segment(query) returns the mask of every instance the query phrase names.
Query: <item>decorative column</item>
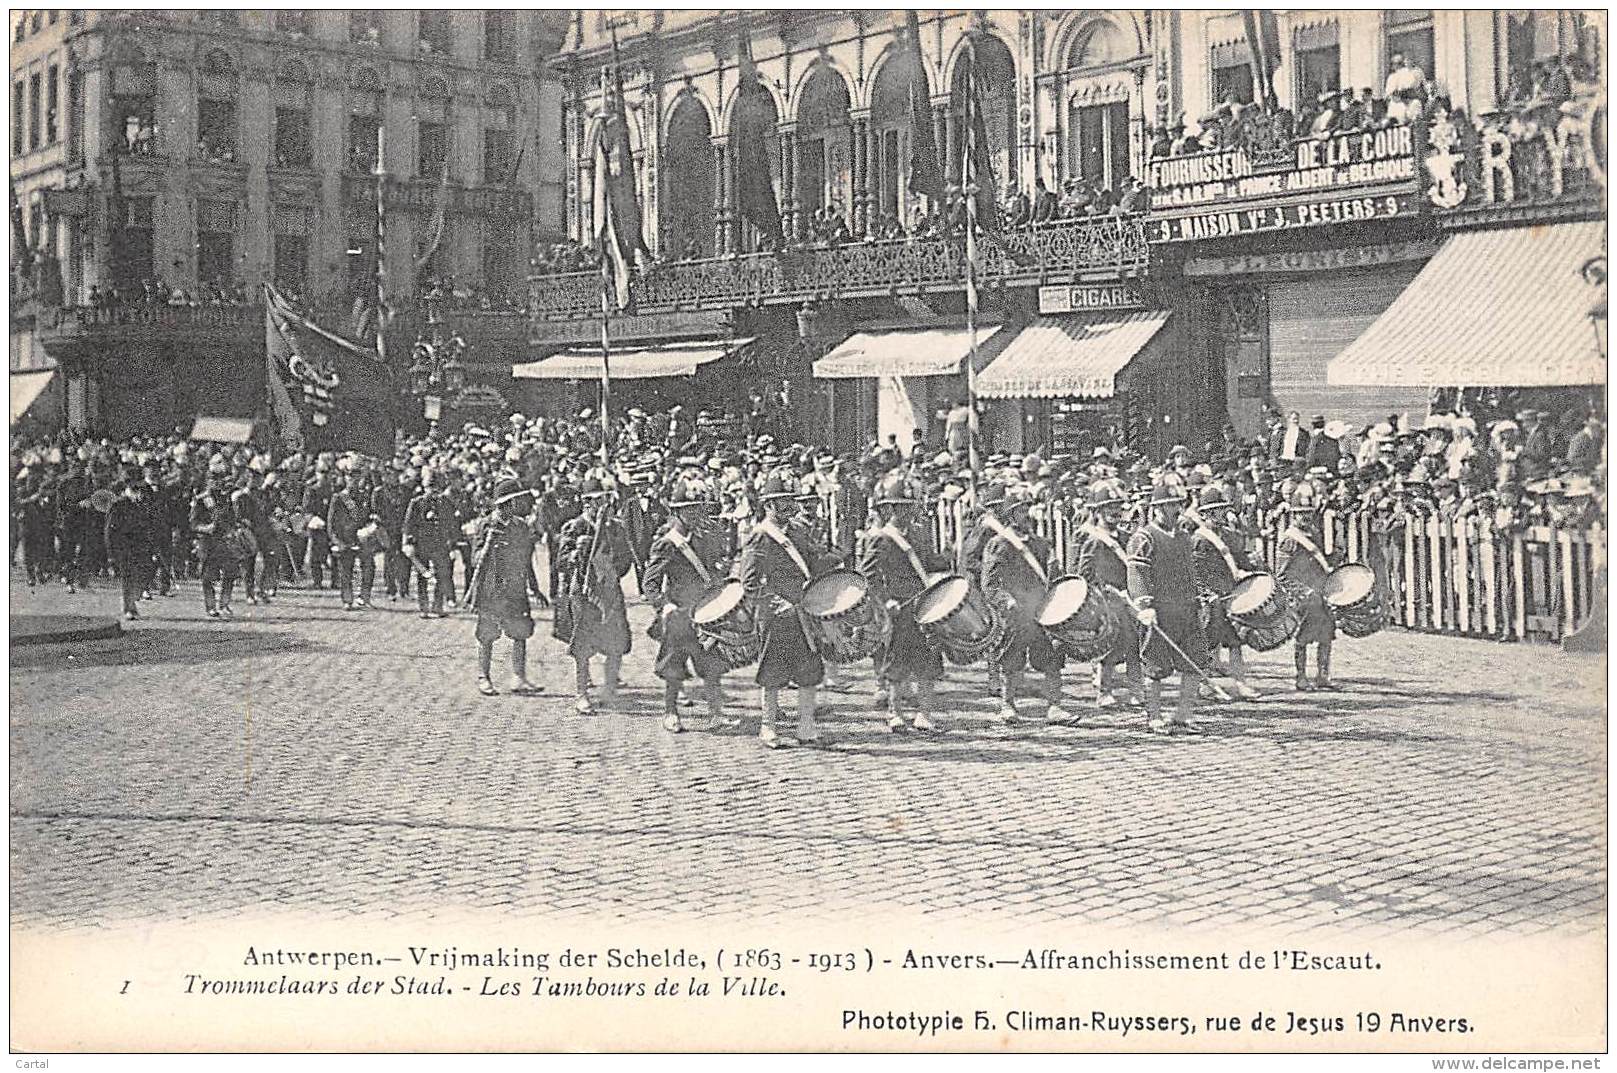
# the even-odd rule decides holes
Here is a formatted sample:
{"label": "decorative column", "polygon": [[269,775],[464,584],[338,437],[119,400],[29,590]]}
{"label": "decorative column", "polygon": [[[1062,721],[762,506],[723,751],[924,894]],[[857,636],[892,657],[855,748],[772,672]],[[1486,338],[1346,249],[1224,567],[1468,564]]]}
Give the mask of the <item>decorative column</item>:
{"label": "decorative column", "polygon": [[869,185],[869,152],[867,131],[869,123],[868,113],[849,114],[852,136],[852,232],[857,237],[864,237],[868,232],[868,217],[870,200]]}
{"label": "decorative column", "polygon": [[783,228],[784,237],[789,240],[798,237],[800,202],[797,180],[797,137],[795,124],[782,124],[778,127],[781,158],[781,173]]}
{"label": "decorative column", "polygon": [[713,256],[724,256],[732,251],[732,198],[729,171],[728,136],[719,136],[711,139],[714,175],[714,227]]}
{"label": "decorative column", "polygon": [[937,152],[942,158],[939,162],[945,182],[955,181],[958,164],[954,162],[949,146],[950,138],[950,115],[949,98],[945,97],[941,100],[934,99],[932,103],[934,136],[934,145]]}

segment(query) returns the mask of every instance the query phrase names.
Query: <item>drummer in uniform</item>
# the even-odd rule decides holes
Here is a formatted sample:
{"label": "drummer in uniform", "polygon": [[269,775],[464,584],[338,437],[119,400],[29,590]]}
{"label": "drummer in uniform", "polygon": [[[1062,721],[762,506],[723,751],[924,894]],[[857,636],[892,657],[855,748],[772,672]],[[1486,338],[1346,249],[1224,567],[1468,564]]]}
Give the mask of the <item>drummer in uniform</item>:
{"label": "drummer in uniform", "polygon": [[[1295,685],[1298,691],[1338,689],[1330,678],[1331,652],[1335,634],[1335,622],[1323,594],[1324,583],[1332,568],[1322,548],[1323,538],[1319,517],[1323,489],[1310,478],[1297,483],[1289,499],[1288,525],[1281,534],[1276,554],[1276,575],[1297,598],[1301,619],[1294,641]],[[1317,676],[1311,683],[1306,674],[1308,645],[1316,645]]]}
{"label": "drummer in uniform", "polygon": [[1005,521],[988,514],[983,517],[990,534],[983,551],[981,581],[983,591],[1005,609],[1008,645],[998,659],[1002,705],[995,718],[1005,723],[1016,722],[1015,696],[1025,668],[1031,666],[1041,673],[1047,706],[1046,720],[1052,724],[1071,725],[1078,720],[1061,709],[1061,674],[1065,661],[1038,624],[1036,616],[1050,585],[1052,552],[1048,543],[1032,531],[1027,494],[1019,487],[1009,492]]}
{"label": "drummer in uniform", "polygon": [[1098,709],[1116,707],[1120,702],[1114,691],[1116,666],[1124,664],[1126,683],[1123,701],[1138,704],[1145,694],[1140,662],[1138,632],[1132,625],[1133,612],[1127,607],[1128,571],[1127,556],[1119,536],[1119,524],[1126,501],[1121,483],[1114,478],[1103,478],[1092,485],[1088,494],[1089,519],[1078,531],[1076,573],[1092,586],[1099,586],[1106,597],[1115,601],[1123,617],[1114,648],[1096,662],[1094,672]]}
{"label": "drummer in uniform", "polygon": [[[1180,514],[1187,497],[1185,487],[1171,474],[1156,479],[1150,491],[1148,520],[1131,536],[1128,546],[1128,594],[1146,634],[1140,652],[1147,680],[1145,697],[1149,728],[1164,734],[1193,729],[1190,719],[1198,692],[1191,679],[1204,677],[1209,659],[1199,617],[1190,538],[1179,529]],[[1178,709],[1175,717],[1165,720],[1162,714],[1162,682],[1176,671],[1179,675]]]}
{"label": "drummer in uniform", "polygon": [[571,550],[565,562],[568,612],[564,617],[565,639],[575,664],[575,710],[582,715],[596,711],[590,696],[589,660],[597,654],[605,657],[601,705],[609,709],[616,706],[622,659],[633,647],[621,582],[633,563],[626,531],[611,510],[612,489],[594,477],[586,479],[580,487],[586,511],[562,527],[561,542]]}
{"label": "drummer in uniform", "polygon": [[707,496],[702,485],[682,479],[676,482],[667,505],[672,515],[668,527],[652,542],[647,555],[644,579],[646,598],[658,612],[652,635],[659,645],[653,671],[664,681],[664,729],[677,734],[685,729],[679,714],[679,695],[682,682],[693,674],[704,679],[710,715],[716,723],[722,722],[722,660],[702,647],[690,616],[708,589],[723,581],[722,550],[716,539],[716,502]]}
{"label": "drummer in uniform", "polygon": [[916,500],[901,487],[889,486],[883,490],[875,502],[878,524],[867,535],[859,568],[871,585],[873,598],[884,599],[893,627],[889,640],[874,653],[878,681],[885,685],[889,733],[906,729],[901,699],[908,684],[914,682],[918,708],[909,725],[924,732],[942,729],[933,721],[934,684],[943,674],[942,652],[919,632],[913,604],[934,573],[944,568],[925,540],[925,527],[914,524]]}
{"label": "drummer in uniform", "polygon": [[[832,564],[830,550],[817,543],[807,527],[797,523],[802,506],[797,479],[789,471],[775,470],[765,479],[759,491],[765,517],[753,527],[740,556],[741,583],[763,617],[763,647],[755,677],[761,691],[760,742],[767,748],[820,743],[823,739],[815,720],[817,689],[824,676],[824,663],[806,639],[799,608],[808,582],[820,570]],[[797,728],[795,740],[778,732],[780,689],[789,685],[797,687]]]}
{"label": "drummer in uniform", "polygon": [[1228,599],[1238,579],[1257,571],[1246,550],[1243,535],[1236,524],[1236,508],[1224,484],[1206,485],[1199,496],[1193,534],[1193,564],[1197,588],[1206,609],[1206,637],[1215,659],[1221,649],[1229,649],[1229,674],[1237,694],[1243,699],[1254,699],[1259,695],[1247,682],[1241,638],[1231,622],[1228,612]]}

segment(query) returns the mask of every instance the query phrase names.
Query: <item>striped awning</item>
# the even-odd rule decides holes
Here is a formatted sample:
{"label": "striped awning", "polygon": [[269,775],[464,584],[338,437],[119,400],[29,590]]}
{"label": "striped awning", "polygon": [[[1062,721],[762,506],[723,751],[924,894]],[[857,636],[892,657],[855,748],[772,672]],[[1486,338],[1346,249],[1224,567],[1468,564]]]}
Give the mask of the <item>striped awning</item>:
{"label": "striped awning", "polygon": [[1170,313],[1160,310],[1039,317],[1026,326],[976,379],[976,394],[990,398],[1110,398],[1116,394],[1115,378],[1167,323]]}
{"label": "striped awning", "polygon": [[[817,378],[851,378],[937,376],[958,374],[971,346],[970,333],[964,328],[951,327],[856,333],[816,362],[812,374]],[[999,325],[979,327],[976,341],[980,348],[1000,330]]]}
{"label": "striped awning", "polygon": [[[1607,375],[1592,311],[1606,311],[1604,223],[1570,222],[1453,234],[1381,316],[1327,366],[1326,384],[1461,387],[1541,387],[1604,384]],[[1584,266],[1597,258],[1601,261],[1595,283],[1585,279]]]}
{"label": "striped awning", "polygon": [[[750,337],[741,339],[668,343],[652,347],[611,348],[608,358],[611,378],[616,379],[641,379],[691,376],[702,365],[721,359],[753,341]],[[598,348],[566,350],[537,361],[512,366],[512,376],[516,379],[600,380],[603,374],[602,351]]]}
{"label": "striped awning", "polygon": [[9,386],[11,413],[11,424],[18,422],[43,392],[56,373],[54,369],[10,373]]}

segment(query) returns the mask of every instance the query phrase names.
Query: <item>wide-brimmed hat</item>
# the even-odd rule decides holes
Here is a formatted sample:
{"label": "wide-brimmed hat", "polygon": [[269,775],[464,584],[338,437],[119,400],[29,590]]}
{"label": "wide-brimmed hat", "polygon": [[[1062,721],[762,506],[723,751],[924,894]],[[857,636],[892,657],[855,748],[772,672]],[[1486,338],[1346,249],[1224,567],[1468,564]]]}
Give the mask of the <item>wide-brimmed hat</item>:
{"label": "wide-brimmed hat", "polygon": [[1119,483],[1113,480],[1100,480],[1091,485],[1088,491],[1088,505],[1092,507],[1102,507],[1116,505],[1121,505],[1126,501]]}
{"label": "wide-brimmed hat", "polygon": [[1226,508],[1233,506],[1227,491],[1222,485],[1213,484],[1204,487],[1197,501],[1197,507],[1204,509]]}
{"label": "wide-brimmed hat", "polygon": [[1188,496],[1185,486],[1181,482],[1164,478],[1160,478],[1151,485],[1149,503],[1153,506],[1171,503],[1182,503],[1186,501]]}
{"label": "wide-brimmed hat", "polygon": [[777,470],[770,473],[765,479],[759,491],[759,498],[766,501],[784,499],[795,499],[800,493],[798,482],[790,473],[782,470]]}
{"label": "wide-brimmed hat", "polygon": [[683,509],[693,507],[711,507],[715,505],[703,486],[697,482],[683,480],[675,482],[671,490],[668,505],[671,509]]}
{"label": "wide-brimmed hat", "polygon": [[532,496],[532,491],[524,486],[518,479],[502,479],[496,483],[493,495],[494,504],[498,506],[525,496]]}

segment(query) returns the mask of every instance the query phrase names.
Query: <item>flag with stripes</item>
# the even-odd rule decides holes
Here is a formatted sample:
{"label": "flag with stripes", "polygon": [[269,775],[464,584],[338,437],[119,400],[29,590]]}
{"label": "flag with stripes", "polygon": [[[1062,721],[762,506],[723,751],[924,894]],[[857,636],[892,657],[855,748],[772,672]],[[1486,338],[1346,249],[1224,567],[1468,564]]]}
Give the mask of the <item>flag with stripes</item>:
{"label": "flag with stripes", "polygon": [[637,253],[645,252],[640,211],[636,194],[635,168],[625,108],[616,39],[614,35],[611,67],[602,75],[602,89],[607,109],[594,148],[595,178],[593,208],[604,281],[619,310],[626,310],[630,303],[630,279]]}

